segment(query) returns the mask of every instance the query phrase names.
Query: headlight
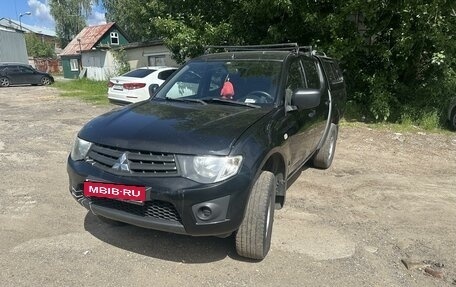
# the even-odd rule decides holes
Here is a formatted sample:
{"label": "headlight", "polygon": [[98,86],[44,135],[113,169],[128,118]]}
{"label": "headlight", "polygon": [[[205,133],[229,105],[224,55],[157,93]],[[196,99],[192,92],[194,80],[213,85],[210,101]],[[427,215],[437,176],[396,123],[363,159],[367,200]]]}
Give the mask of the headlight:
{"label": "headlight", "polygon": [[71,157],[71,159],[75,161],[84,159],[88,152],[92,144],[92,143],[81,139],[77,137],[76,138],[70,155]]}
{"label": "headlight", "polygon": [[231,157],[223,156],[185,156],[179,155],[178,160],[182,171],[182,175],[185,177],[201,183],[213,183],[222,181],[236,174],[241,166],[242,160],[242,156],[235,156]]}

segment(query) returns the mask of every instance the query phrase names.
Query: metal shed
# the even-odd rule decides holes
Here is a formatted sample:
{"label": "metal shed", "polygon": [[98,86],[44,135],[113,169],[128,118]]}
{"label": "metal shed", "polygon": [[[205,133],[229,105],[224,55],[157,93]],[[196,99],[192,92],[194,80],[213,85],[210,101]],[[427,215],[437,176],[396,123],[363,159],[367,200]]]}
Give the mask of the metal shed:
{"label": "metal shed", "polygon": [[0,28],[0,62],[18,62],[28,64],[28,58],[25,41],[24,34],[20,32],[12,31]]}

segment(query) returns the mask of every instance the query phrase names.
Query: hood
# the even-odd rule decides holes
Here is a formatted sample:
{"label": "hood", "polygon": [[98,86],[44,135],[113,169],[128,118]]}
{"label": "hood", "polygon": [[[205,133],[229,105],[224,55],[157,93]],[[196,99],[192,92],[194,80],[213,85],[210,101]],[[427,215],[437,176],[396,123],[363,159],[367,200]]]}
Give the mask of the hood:
{"label": "hood", "polygon": [[271,110],[215,104],[202,105],[197,103],[185,103],[149,101],[131,105],[124,108],[112,111],[96,118],[86,124],[79,134],[80,138],[96,143],[125,149],[147,151],[186,154],[194,154],[201,155],[205,154],[222,155],[229,154],[231,147],[243,132]]}

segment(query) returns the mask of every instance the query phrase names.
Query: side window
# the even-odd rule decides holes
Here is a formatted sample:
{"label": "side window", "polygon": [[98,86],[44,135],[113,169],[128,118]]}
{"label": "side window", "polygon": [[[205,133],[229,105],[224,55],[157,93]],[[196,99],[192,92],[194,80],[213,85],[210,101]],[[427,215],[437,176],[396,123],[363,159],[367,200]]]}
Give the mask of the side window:
{"label": "side window", "polygon": [[335,81],[335,76],[333,72],[333,70],[329,61],[324,60],[322,61],[325,72],[327,77],[328,77],[328,81],[332,83]]}
{"label": "side window", "polygon": [[331,65],[333,69],[333,71],[336,76],[336,81],[339,82],[343,81],[343,75],[338,64],[336,62],[332,62]]}
{"label": "side window", "polygon": [[320,89],[320,79],[319,77],[317,64],[314,60],[305,58],[302,61],[304,67],[306,79],[307,81],[307,87],[313,89]]}
{"label": "side window", "polygon": [[299,61],[295,61],[291,64],[290,68],[287,81],[286,89],[288,90],[288,88],[292,92],[299,88],[305,88],[306,86],[303,78],[301,66]]}
{"label": "side window", "polygon": [[21,66],[19,66],[19,71],[20,69],[21,73],[28,74],[32,74],[33,72],[33,70],[27,67]]}
{"label": "side window", "polygon": [[168,98],[179,98],[184,97],[193,96],[197,95],[200,84],[202,77],[195,71],[189,69],[179,75],[179,76],[169,90],[167,91],[166,96]]}
{"label": "side window", "polygon": [[300,61],[296,60],[290,65],[290,69],[288,74],[287,83],[285,89],[285,102],[286,106],[291,106],[291,100],[293,92],[297,89],[306,87],[303,76]]}
{"label": "side window", "polygon": [[71,71],[78,71],[78,60],[76,59],[70,59],[70,67]]}
{"label": "side window", "polygon": [[331,61],[327,60],[323,60],[323,66],[327,76],[330,83],[334,84],[335,83],[339,83],[343,81],[343,77],[337,64]]}
{"label": "side window", "polygon": [[10,74],[17,73],[21,73],[21,71],[20,71],[18,66],[9,66],[7,72]]}
{"label": "side window", "polygon": [[172,69],[174,70],[169,70],[163,71],[158,74],[158,79],[163,80],[165,80],[176,70]]}
{"label": "side window", "polygon": [[152,56],[148,56],[148,62],[149,66],[165,66],[165,55],[150,55]]}

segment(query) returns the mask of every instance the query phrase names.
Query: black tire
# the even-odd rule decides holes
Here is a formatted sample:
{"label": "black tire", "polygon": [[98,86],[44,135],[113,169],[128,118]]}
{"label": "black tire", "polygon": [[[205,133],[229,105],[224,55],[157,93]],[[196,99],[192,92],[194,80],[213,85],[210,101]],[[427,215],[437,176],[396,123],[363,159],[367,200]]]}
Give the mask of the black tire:
{"label": "black tire", "polygon": [[454,108],[453,109],[451,115],[450,122],[451,128],[456,131],[456,107]]}
{"label": "black tire", "polygon": [[244,219],[236,234],[236,250],[239,255],[245,257],[259,260],[264,259],[269,251],[271,242],[272,229],[274,217],[275,197],[277,182],[275,175],[272,173],[267,171],[263,171],[253,186],[249,199]]}
{"label": "black tire", "polygon": [[316,154],[313,158],[313,166],[322,169],[326,169],[330,167],[334,158],[338,134],[338,125],[331,123],[330,130],[326,139],[322,147],[318,150]]}
{"label": "black tire", "polygon": [[45,77],[42,77],[40,81],[41,85],[50,85],[51,83],[51,81],[49,77],[43,76]]}
{"label": "black tire", "polygon": [[10,82],[8,78],[4,77],[0,77],[0,86],[2,87],[6,87],[10,86]]}
{"label": "black tire", "polygon": [[104,223],[114,226],[122,226],[126,225],[126,223],[114,220],[98,215],[97,214],[97,218]]}

